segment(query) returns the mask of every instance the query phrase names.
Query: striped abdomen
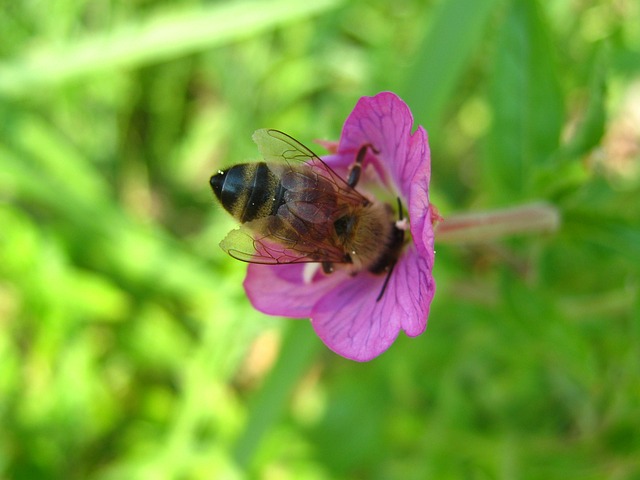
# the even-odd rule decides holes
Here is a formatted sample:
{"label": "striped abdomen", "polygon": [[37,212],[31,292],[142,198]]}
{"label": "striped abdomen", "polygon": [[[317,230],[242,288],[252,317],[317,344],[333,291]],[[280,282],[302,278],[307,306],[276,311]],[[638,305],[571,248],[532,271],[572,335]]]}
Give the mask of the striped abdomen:
{"label": "striped abdomen", "polygon": [[226,210],[242,223],[256,219],[276,214],[279,208],[284,202],[284,195],[285,189],[278,178],[268,167],[265,162],[238,164],[224,171],[220,171],[210,179],[210,184],[216,196]]}

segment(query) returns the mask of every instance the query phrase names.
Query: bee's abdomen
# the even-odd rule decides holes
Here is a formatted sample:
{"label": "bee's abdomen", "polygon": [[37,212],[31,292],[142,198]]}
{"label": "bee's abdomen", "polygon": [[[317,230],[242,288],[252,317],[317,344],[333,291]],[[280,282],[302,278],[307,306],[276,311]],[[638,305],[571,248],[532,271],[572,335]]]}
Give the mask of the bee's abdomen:
{"label": "bee's abdomen", "polygon": [[270,215],[274,215],[284,202],[284,189],[275,174],[270,170],[265,162],[238,164],[224,171],[220,171],[210,179],[210,184],[216,196],[226,210],[242,223]]}

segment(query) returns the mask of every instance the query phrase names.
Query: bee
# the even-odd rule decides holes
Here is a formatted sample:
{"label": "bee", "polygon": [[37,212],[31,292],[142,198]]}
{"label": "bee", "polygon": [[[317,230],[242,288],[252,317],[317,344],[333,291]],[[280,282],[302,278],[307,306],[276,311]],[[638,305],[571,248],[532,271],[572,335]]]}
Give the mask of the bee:
{"label": "bee", "polygon": [[[393,209],[387,204],[368,198],[355,189],[361,175],[363,162],[369,149],[374,153],[378,153],[372,145],[364,145],[358,151],[347,178],[343,179],[309,149],[285,133],[271,129],[259,129],[252,135],[264,158],[262,162],[237,164],[225,170],[220,170],[210,178],[210,186],[223,207],[242,224],[239,228],[231,231],[219,245],[233,258],[246,262],[272,265],[315,262],[320,264],[327,275],[338,265],[343,266],[353,275],[365,270],[375,274],[387,274],[377,301],[381,299],[404,242],[404,230],[397,227]],[[398,214],[402,220],[402,208],[398,199]]]}

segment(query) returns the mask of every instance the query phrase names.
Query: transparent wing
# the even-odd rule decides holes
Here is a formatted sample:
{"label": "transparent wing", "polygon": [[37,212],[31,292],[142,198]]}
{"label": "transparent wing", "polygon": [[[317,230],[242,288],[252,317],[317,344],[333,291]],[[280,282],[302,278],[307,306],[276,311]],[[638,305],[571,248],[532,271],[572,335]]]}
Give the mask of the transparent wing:
{"label": "transparent wing", "polygon": [[278,216],[270,216],[251,221],[230,232],[220,243],[221,248],[234,258],[245,262],[274,265],[281,264],[319,262],[344,263],[348,260],[342,250],[327,241],[329,232],[325,231],[325,224],[317,224],[303,221],[299,226],[301,230],[294,228],[290,223]]}
{"label": "transparent wing", "polygon": [[258,129],[252,136],[267,164],[271,162],[275,165],[284,163],[295,170],[298,163],[311,167],[316,174],[335,186],[342,202],[350,203],[354,205],[368,203],[367,199],[346,183],[346,181],[335,172],[313,152],[305,146],[290,136],[280,131],[273,129]]}

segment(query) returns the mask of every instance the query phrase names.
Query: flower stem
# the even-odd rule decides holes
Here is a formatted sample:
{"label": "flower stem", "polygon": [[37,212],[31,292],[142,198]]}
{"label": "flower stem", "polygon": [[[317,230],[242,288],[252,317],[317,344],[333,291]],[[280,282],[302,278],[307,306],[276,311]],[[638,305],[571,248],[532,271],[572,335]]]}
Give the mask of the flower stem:
{"label": "flower stem", "polygon": [[454,214],[447,217],[435,226],[435,240],[441,243],[480,243],[492,241],[509,236],[527,234],[551,232],[556,230],[560,223],[560,215],[556,207],[544,202],[536,202],[509,208],[485,212]]}

